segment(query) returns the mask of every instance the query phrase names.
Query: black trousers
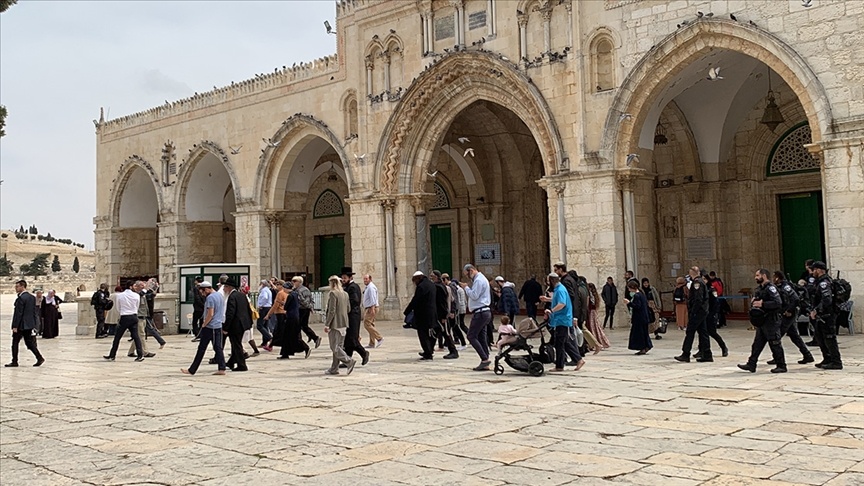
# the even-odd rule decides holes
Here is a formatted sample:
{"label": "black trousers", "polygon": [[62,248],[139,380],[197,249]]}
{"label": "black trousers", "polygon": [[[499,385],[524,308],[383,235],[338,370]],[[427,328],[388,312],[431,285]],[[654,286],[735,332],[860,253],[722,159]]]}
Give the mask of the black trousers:
{"label": "black trousers", "polygon": [[192,325],[192,331],[196,336],[199,334],[203,320],[204,310],[193,310]]}
{"label": "black trousers", "polygon": [[715,340],[719,346],[721,350],[725,352],[728,349],[723,339],[717,331],[718,327],[718,314],[714,313],[708,315],[706,322],[706,327],[707,335]]}
{"label": "black trousers", "polygon": [[783,317],[781,321],[781,336],[788,336],[791,341],[799,350],[804,358],[812,358],[812,355],[799,333],[796,317],[794,315],[789,317]]}
{"label": "black trousers", "polygon": [[310,328],[309,323],[311,313],[311,309],[305,309],[301,308],[299,312],[300,312],[300,324],[302,332],[306,335],[308,339],[313,341],[317,341],[318,337],[314,330]]}
{"label": "black trousers", "polygon": [[454,354],[458,353],[453,340],[451,326],[451,319],[443,319],[440,329],[436,329],[434,332],[438,337],[439,340],[443,340],[444,344],[447,348],[449,353],[453,353]]}
{"label": "black trousers", "polygon": [[142,357],[143,353],[141,337],[138,334],[138,319],[137,315],[126,315],[120,317],[119,322],[115,331],[113,342],[109,355],[111,358],[115,358],[118,347],[121,340],[126,331],[129,330],[135,345],[137,357]]}
{"label": "black trousers", "polygon": [[365,357],[368,353],[362,345],[359,338],[361,319],[359,311],[355,313],[349,312],[348,317],[349,326],[346,332],[345,339],[344,350],[349,357],[352,357],[355,350],[361,357]]}
{"label": "black trousers", "polygon": [[246,370],[247,366],[242,344],[242,338],[243,334],[229,333],[228,336],[231,346],[231,356],[226,364],[228,368],[233,369],[242,370]]}
{"label": "black trousers", "polygon": [[608,322],[610,325],[610,329],[614,329],[614,320],[615,306],[608,306],[608,304],[605,308],[606,311],[604,319],[603,326],[605,328]]}
{"label": "black trousers", "polygon": [[710,342],[706,324],[707,316],[690,316],[685,336],[682,347],[682,356],[689,357],[692,349],[694,339],[698,333],[698,347],[700,355],[705,359],[713,358],[710,346]]}
{"label": "black trousers", "polygon": [[[531,318],[536,320],[537,314],[537,302],[526,302],[526,313],[527,317]],[[513,324],[512,322],[511,325]]]}
{"label": "black trousers", "polygon": [[420,343],[422,351],[423,358],[432,358],[434,353],[434,348],[436,339],[433,332],[431,332],[428,328],[424,328],[420,327],[417,330],[418,339]]}
{"label": "black trousers", "polygon": [[19,329],[12,333],[13,338],[12,343],[12,363],[18,363],[19,344],[22,339],[24,340],[26,348],[32,352],[37,360],[42,362],[43,358],[38,349],[35,336],[33,335],[33,331],[29,329],[25,330]]}
{"label": "black trousers", "polygon": [[574,341],[571,337],[570,332],[571,328],[563,326],[556,326],[553,330],[553,337],[555,349],[555,366],[559,369],[563,369],[567,361],[568,356],[578,363],[582,358]]}
{"label": "black trousers", "polygon": [[836,330],[836,316],[832,315],[824,315],[817,318],[815,326],[815,339],[818,343],[823,356],[823,363],[842,365],[842,362],[837,341]]}
{"label": "black trousers", "polygon": [[95,310],[97,322],[96,335],[97,337],[106,334],[105,327],[105,309],[97,309]]}
{"label": "black trousers", "polygon": [[[457,315],[457,317],[452,319],[448,319],[448,323],[450,327],[452,336],[455,342],[459,342],[461,346],[466,346],[467,344],[462,328],[464,325],[464,315]],[[467,329],[465,332],[467,333]]]}
{"label": "black trousers", "polygon": [[754,368],[757,364],[759,356],[764,349],[767,343],[771,351],[773,360],[778,368],[785,368],[786,364],[784,351],[780,341],[781,336],[780,325],[780,320],[774,319],[756,328],[754,339],[751,350],[751,354],[748,360],[748,365]]}

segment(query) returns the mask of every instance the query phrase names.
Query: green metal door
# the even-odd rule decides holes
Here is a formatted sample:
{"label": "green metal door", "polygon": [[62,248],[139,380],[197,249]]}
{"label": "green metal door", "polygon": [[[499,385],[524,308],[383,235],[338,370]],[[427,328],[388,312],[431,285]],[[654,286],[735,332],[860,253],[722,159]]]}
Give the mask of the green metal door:
{"label": "green metal door", "polygon": [[822,214],[822,198],[821,192],[789,194],[779,196],[779,206],[783,271],[796,281],[803,270],[804,261],[808,259],[824,260],[824,226]]}
{"label": "green metal door", "polygon": [[339,275],[341,269],[344,265],[345,257],[345,250],[344,235],[328,235],[318,237],[319,241],[319,267],[320,271],[318,284],[322,287],[327,285],[327,279],[332,275]]}
{"label": "green metal door", "polygon": [[452,275],[452,255],[451,224],[443,224],[439,225],[430,225],[430,244],[431,248],[433,269]]}

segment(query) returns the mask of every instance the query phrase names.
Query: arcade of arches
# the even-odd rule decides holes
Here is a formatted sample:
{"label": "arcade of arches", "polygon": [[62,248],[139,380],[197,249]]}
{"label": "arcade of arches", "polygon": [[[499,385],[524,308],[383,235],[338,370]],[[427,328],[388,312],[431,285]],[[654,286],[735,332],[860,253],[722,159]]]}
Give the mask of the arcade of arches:
{"label": "arcade of arches", "polygon": [[[282,112],[245,126],[226,121],[249,115],[243,105],[200,120],[221,125],[201,141],[194,120],[176,134],[159,127],[135,137],[139,152],[168,163],[160,176],[143,157],[125,155],[109,188],[110,200],[97,218],[98,268],[108,281],[124,275],[158,275],[167,290],[177,283],[177,264],[233,262],[252,265],[254,278],[305,273],[317,287],[344,265],[374,276],[389,312],[396,312],[411,296],[410,274],[435,268],[458,276],[464,263],[476,263],[489,279],[499,274],[518,284],[531,275],[543,275],[560,259],[595,283],[632,268],[667,292],[692,264],[717,271],[733,294],[751,287],[754,268],[781,269],[797,280],[806,258],[825,259],[855,285],[864,282],[862,191],[864,187],[864,125],[837,124],[828,92],[805,59],[773,35],[719,19],[704,19],[680,30],[619,70],[627,50],[613,29],[600,29],[573,56],[584,56],[584,74],[567,59],[533,68],[535,60],[511,61],[513,57],[482,49],[443,53],[415,63],[411,44],[381,43],[377,59],[399,59],[379,76],[377,64],[346,85],[342,97],[312,95],[325,109],[318,113],[312,105],[287,118]],[[111,121],[101,127],[100,165],[119,152]],[[572,43],[563,10],[557,12],[549,46]],[[524,49],[525,32],[512,38],[501,33],[502,50]],[[167,150],[167,138],[190,150],[184,159]],[[722,80],[706,79],[709,68],[721,66]],[[378,97],[377,85],[403,87]]]}

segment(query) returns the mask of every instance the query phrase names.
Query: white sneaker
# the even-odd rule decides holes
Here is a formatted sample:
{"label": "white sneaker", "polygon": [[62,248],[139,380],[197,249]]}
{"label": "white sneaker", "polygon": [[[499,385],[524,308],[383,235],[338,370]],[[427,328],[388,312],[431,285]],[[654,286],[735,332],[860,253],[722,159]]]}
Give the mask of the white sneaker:
{"label": "white sneaker", "polygon": [[383,338],[382,338],[378,340],[377,341],[374,347],[374,348],[378,348],[382,346],[383,346]]}
{"label": "white sneaker", "polygon": [[462,345],[457,347],[457,350],[462,351],[466,350],[467,348],[467,346],[466,345]]}

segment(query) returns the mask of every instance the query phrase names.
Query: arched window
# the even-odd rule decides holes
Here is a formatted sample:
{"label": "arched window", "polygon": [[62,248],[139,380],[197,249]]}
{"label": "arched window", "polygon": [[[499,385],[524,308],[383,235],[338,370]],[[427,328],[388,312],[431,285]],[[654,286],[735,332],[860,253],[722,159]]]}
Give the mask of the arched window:
{"label": "arched window", "polygon": [[430,209],[431,210],[435,210],[448,209],[451,207],[449,197],[444,187],[437,182],[434,183],[435,199]]}
{"label": "arched window", "polygon": [[358,136],[358,107],[356,97],[352,91],[345,99],[343,109],[345,118],[344,122],[345,132],[345,138],[350,139]]}
{"label": "arched window", "polygon": [[794,126],[781,136],[770,152],[767,167],[767,177],[815,171],[820,170],[820,165],[804,145],[812,143],[812,136],[809,124],[805,121]]}
{"label": "arched window", "polygon": [[599,34],[593,41],[591,45],[591,50],[593,81],[592,90],[597,92],[609,90],[615,88],[614,49],[613,39],[608,34]]}
{"label": "arched window", "polygon": [[313,219],[344,216],[344,210],[341,198],[331,190],[327,189],[320,194],[315,203],[313,213]]}

